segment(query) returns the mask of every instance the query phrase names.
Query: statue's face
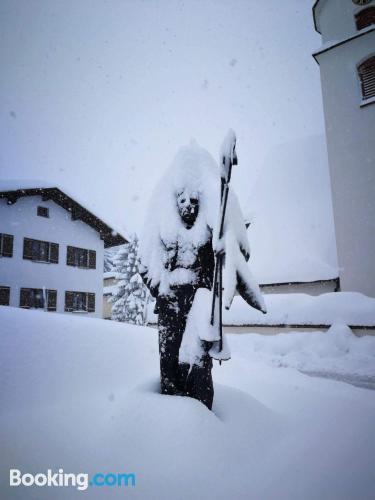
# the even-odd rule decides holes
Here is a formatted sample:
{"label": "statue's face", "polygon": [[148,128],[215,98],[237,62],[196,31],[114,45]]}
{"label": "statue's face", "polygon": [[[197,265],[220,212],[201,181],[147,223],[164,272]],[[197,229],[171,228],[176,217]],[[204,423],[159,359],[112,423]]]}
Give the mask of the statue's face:
{"label": "statue's face", "polygon": [[199,210],[199,201],[197,193],[190,193],[186,190],[185,190],[177,195],[177,205],[180,216],[183,222],[187,229],[190,229],[194,224],[197,218]]}

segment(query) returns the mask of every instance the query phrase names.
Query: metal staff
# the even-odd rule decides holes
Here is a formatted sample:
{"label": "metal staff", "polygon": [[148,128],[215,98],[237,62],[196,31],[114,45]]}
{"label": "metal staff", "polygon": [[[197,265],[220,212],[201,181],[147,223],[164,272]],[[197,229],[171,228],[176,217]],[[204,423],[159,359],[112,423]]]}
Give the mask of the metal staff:
{"label": "metal staff", "polygon": [[[232,166],[238,164],[237,154],[235,149],[236,145],[236,137],[234,132],[230,130],[227,135],[222,147],[221,154],[221,192],[220,215],[220,223],[218,237],[218,242],[223,237],[225,217],[229,191],[229,186],[232,170]],[[214,326],[215,318],[216,296],[219,300],[219,335],[220,339],[219,344],[219,352],[221,352],[223,347],[222,316],[222,293],[223,289],[222,278],[222,271],[225,254],[223,250],[218,250],[215,255],[215,264],[213,290],[211,316],[211,325]]]}

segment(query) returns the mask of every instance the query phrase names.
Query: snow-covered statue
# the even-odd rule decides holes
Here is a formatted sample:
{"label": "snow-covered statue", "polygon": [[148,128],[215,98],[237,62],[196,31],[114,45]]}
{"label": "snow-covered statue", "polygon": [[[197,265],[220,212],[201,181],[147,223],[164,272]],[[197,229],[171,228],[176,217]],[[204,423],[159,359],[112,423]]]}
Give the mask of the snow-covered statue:
{"label": "snow-covered statue", "polygon": [[172,395],[186,395],[197,399],[211,409],[213,401],[212,359],[229,359],[230,355],[221,328],[221,302],[229,309],[236,290],[254,307],[266,311],[257,285],[251,276],[246,263],[250,253],[244,220],[236,197],[232,191],[228,193],[223,215],[223,183],[218,165],[208,152],[193,142],[180,150],[155,189],[150,201],[149,209],[140,242],[141,274],[156,302],[155,311],[158,315],[159,343],[161,382],[161,393]]}

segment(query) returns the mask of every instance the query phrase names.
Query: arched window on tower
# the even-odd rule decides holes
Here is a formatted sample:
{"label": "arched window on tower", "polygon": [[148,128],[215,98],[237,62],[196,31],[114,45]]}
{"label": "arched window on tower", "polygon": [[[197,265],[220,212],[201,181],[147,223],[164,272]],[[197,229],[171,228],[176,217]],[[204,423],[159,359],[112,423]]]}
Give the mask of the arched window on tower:
{"label": "arched window on tower", "polygon": [[375,24],[375,7],[371,6],[364,9],[358,12],[355,16],[356,25],[358,30],[364,29],[365,28],[371,25]]}
{"label": "arched window on tower", "polygon": [[358,73],[361,84],[362,96],[363,100],[368,99],[375,97],[375,54],[361,63],[358,67]]}

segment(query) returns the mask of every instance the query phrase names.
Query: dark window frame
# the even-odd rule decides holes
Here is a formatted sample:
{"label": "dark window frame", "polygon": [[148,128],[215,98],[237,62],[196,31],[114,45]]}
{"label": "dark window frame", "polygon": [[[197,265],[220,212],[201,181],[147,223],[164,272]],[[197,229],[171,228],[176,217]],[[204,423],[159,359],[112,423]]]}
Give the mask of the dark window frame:
{"label": "dark window frame", "polygon": [[9,306],[10,302],[10,287],[8,286],[0,285],[0,305],[5,306]]}
{"label": "dark window frame", "polygon": [[13,257],[14,240],[14,236],[6,233],[0,233],[0,257],[6,257],[10,258]]}
{"label": "dark window frame", "polygon": [[96,251],[73,246],[71,245],[67,245],[66,265],[73,267],[77,267],[83,269],[96,269]]}
{"label": "dark window frame", "polygon": [[361,62],[357,67],[357,70],[361,88],[362,98],[363,101],[374,98],[375,96],[375,54],[372,54]]}
{"label": "dark window frame", "polygon": [[45,218],[49,218],[49,207],[37,206],[37,216],[43,217]]}
{"label": "dark window frame", "polygon": [[59,260],[59,244],[57,243],[40,240],[37,240],[32,238],[24,237],[23,244],[23,259],[41,263],[49,263],[58,264]]}
{"label": "dark window frame", "polygon": [[357,30],[361,30],[375,24],[375,6],[371,5],[364,8],[355,14],[355,21]]}
{"label": "dark window frame", "polygon": [[74,291],[66,291],[65,294],[64,312],[83,312],[88,313],[95,312],[95,293],[88,292]]}
{"label": "dark window frame", "polygon": [[[57,290],[53,289],[45,289],[45,299],[44,297],[43,288],[20,287],[19,303],[19,307],[26,309],[46,309],[49,311],[57,311]],[[44,304],[46,299],[47,304],[48,305]]]}
{"label": "dark window frame", "polygon": [[47,291],[46,289],[47,295],[47,310],[49,311],[53,311],[53,312],[57,311],[57,290],[53,289],[48,289]]}

